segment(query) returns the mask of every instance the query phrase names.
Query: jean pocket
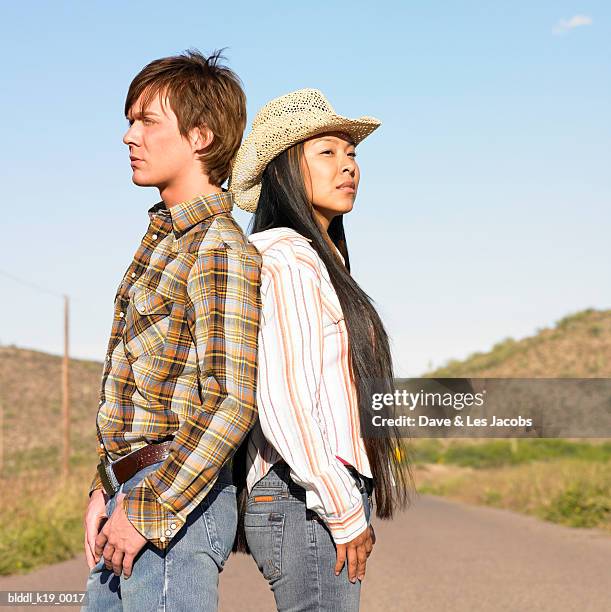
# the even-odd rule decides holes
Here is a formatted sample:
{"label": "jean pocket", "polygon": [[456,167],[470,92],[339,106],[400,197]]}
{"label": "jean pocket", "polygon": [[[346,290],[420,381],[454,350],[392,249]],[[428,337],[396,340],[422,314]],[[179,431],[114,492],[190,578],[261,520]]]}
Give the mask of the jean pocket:
{"label": "jean pocket", "polygon": [[202,515],[209,545],[216,558],[218,566],[222,568],[230,554],[237,528],[237,506],[234,485],[221,486],[216,484],[202,503]]}
{"label": "jean pocket", "polygon": [[270,512],[262,513],[246,512],[244,516],[244,525],[248,544],[252,555],[264,578],[271,582],[280,578],[282,570],[282,549],[284,533],[285,513]]}
{"label": "jean pocket", "polygon": [[158,469],[163,463],[163,461],[160,461],[153,464],[146,466],[137,472],[128,480],[123,484],[119,492],[123,493],[127,495],[133,489],[143,480],[150,474]]}

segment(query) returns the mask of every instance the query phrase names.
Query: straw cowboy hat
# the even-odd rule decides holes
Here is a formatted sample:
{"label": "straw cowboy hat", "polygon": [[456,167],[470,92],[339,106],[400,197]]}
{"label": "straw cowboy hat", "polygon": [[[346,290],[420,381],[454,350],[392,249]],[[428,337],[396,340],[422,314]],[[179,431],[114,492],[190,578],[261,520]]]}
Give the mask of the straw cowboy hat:
{"label": "straw cowboy hat", "polygon": [[261,189],[261,177],[266,166],[278,155],[293,145],[308,138],[325,132],[336,131],[348,134],[356,145],[375,130],[382,122],[372,117],[364,116],[357,119],[350,119],[336,114],[333,108],[324,95],[318,89],[301,89],[279,97],[266,104],[257,114],[253,122],[252,130],[240,147],[233,164],[229,187],[238,206],[251,213],[256,210]]}

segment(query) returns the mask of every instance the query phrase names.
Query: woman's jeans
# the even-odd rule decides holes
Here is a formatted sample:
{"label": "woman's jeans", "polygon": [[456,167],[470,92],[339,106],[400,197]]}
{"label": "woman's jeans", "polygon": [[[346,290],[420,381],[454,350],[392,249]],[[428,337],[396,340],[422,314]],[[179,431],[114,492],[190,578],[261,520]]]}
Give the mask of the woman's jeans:
{"label": "woman's jeans", "polygon": [[[110,612],[124,610],[138,612],[167,611],[171,612],[216,611],[218,602],[218,575],[230,553],[234,541],[237,525],[236,489],[232,483],[231,469],[224,465],[217,481],[204,500],[188,515],[187,522],[175,536],[169,546],[163,551],[148,542],[135,558],[132,574],[128,579],[116,577],[113,572],[105,568],[103,557],[91,571],[86,585],[88,604],[82,608],[88,612]],[[156,470],[162,462],[145,467],[120,487],[119,492],[127,493],[150,472]],[[109,517],[115,508],[116,495],[107,502],[106,512]]]}
{"label": "woman's jeans", "polygon": [[[313,511],[307,510],[305,504],[305,490],[290,479],[290,467],[284,463],[276,463],[267,475],[255,484],[249,496],[244,522],[248,545],[259,569],[271,586],[279,612],[293,612],[352,612],[359,609],[360,581],[353,583],[349,581],[346,562],[339,576],[335,576],[336,549],[329,530]],[[361,476],[357,481],[361,493],[368,523],[370,518],[370,502]],[[266,497],[265,501],[255,501],[255,497]]]}

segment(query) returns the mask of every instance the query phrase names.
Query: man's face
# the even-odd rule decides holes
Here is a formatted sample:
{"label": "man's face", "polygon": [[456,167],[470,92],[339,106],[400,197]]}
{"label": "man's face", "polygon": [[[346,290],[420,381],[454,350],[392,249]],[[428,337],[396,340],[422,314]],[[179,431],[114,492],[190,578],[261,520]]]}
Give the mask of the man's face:
{"label": "man's face", "polygon": [[131,164],[133,172],[132,180],[136,185],[158,187],[160,191],[174,184],[191,169],[196,161],[195,152],[189,140],[180,134],[177,119],[166,97],[160,93],[145,109],[141,108],[142,94],[130,109],[127,116],[129,127],[123,138],[123,142],[128,145]]}

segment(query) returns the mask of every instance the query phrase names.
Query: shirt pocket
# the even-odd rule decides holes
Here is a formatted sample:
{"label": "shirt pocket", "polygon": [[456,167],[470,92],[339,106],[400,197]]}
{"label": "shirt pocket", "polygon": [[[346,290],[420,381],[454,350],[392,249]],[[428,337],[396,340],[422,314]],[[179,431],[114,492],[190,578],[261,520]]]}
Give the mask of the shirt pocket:
{"label": "shirt pocket", "polygon": [[156,355],[162,353],[167,336],[170,317],[173,305],[172,299],[146,287],[135,289],[126,312],[126,321],[123,335],[126,352],[135,358],[141,355]]}

